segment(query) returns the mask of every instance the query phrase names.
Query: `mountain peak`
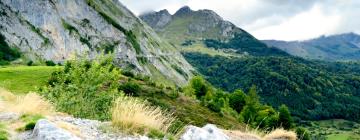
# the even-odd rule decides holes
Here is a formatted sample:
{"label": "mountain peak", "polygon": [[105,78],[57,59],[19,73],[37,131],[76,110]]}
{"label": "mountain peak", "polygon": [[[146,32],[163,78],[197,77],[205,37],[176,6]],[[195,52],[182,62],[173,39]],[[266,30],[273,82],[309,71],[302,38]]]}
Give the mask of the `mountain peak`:
{"label": "mountain peak", "polygon": [[174,15],[177,16],[186,15],[194,11],[188,6],[184,6],[178,10]]}

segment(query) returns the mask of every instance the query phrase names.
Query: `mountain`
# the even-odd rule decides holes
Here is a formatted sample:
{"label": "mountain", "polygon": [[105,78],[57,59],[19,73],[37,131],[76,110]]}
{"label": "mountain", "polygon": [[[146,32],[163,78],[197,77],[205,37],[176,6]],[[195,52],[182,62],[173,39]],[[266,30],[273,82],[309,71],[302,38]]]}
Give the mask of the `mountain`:
{"label": "mountain", "polygon": [[171,15],[167,10],[162,10],[158,12],[151,12],[140,15],[139,17],[156,31],[161,36],[176,46],[181,46],[189,48],[196,46],[200,46],[208,50],[209,48],[218,51],[232,52],[243,55],[286,55],[288,54],[276,48],[270,48],[247,32],[242,29],[237,27],[230,22],[225,20],[213,11],[209,10],[203,10],[193,11],[187,5],[178,10],[175,14]]}
{"label": "mountain", "polygon": [[169,79],[178,84],[184,84],[191,77],[193,68],[174,47],[167,42],[160,39],[157,34],[117,0],[78,0],[74,1],[64,0],[43,0],[39,1],[15,0],[0,0],[0,28],[2,43],[4,43],[13,50],[18,50],[21,54],[21,59],[24,61],[42,62],[50,59],[56,63],[60,63],[78,56],[84,56],[91,58],[100,53],[114,53],[117,64],[125,69],[130,69],[136,72],[148,75],[160,80]]}
{"label": "mountain", "polygon": [[287,41],[269,40],[264,40],[263,42],[270,46],[273,46],[285,51],[295,56],[299,56],[308,59],[314,59],[330,61],[343,61],[356,60],[360,60],[360,35],[353,33],[346,33],[344,34],[335,35],[327,36],[322,36],[318,38],[302,41],[293,41],[285,42]]}
{"label": "mountain", "polygon": [[[337,118],[341,118],[356,121],[360,119],[360,114],[358,105],[360,102],[359,88],[360,78],[360,67],[358,63],[341,63],[307,60],[296,56],[292,56],[284,51],[274,47],[270,47],[258,40],[247,32],[224,20],[215,13],[209,10],[204,10],[194,11],[187,7],[183,7],[173,15],[164,10],[161,12],[153,12],[145,14],[140,17],[157,31],[161,36],[181,49],[185,57],[197,70],[203,77],[213,85],[226,91],[231,92],[241,89],[247,92],[252,85],[255,85],[263,103],[276,107],[285,104],[290,108],[297,121],[302,120],[317,120]],[[333,42],[341,42],[334,39],[329,39]],[[356,38],[352,37],[355,43]],[[317,42],[327,42],[327,40]]]}

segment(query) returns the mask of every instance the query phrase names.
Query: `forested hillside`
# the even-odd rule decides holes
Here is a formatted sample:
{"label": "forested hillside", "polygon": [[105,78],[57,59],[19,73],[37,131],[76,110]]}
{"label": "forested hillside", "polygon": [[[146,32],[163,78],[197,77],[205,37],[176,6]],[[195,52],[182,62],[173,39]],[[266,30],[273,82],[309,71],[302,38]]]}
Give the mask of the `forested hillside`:
{"label": "forested hillside", "polygon": [[253,85],[256,85],[263,102],[270,104],[276,107],[283,103],[289,106],[294,115],[303,119],[313,119],[317,120],[335,118],[341,118],[358,121],[360,117],[360,93],[360,75],[356,64],[327,63],[307,61],[303,59],[294,57],[257,57],[229,58],[218,56],[212,57],[206,54],[194,53],[184,53],[184,55],[190,63],[194,65],[200,73],[204,75],[206,79],[216,86],[231,91],[240,88],[246,90]]}

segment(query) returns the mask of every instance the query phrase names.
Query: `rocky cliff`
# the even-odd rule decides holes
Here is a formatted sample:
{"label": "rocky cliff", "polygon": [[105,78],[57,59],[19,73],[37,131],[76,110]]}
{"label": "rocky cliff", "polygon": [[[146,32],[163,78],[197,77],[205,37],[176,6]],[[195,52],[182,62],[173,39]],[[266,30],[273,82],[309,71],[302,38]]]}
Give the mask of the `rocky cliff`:
{"label": "rocky cliff", "polygon": [[100,53],[113,53],[116,59],[116,63],[123,68],[128,68],[134,71],[153,76],[156,79],[169,79],[177,84],[184,84],[191,75],[193,69],[178,51],[168,43],[161,40],[153,30],[146,25],[117,0],[34,0],[30,1],[26,0],[0,0],[0,32],[5,37],[5,41],[13,48],[17,48],[23,55],[22,59],[37,61],[51,60],[56,62],[60,62],[80,56],[85,56],[91,58]]}

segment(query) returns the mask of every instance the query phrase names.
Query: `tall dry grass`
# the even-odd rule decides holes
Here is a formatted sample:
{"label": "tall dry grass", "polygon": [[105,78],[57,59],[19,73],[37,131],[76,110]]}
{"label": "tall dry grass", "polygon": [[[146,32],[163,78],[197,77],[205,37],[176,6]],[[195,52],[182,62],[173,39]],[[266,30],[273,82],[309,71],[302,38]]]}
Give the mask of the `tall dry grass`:
{"label": "tall dry grass", "polygon": [[117,127],[129,133],[133,132],[138,133],[146,133],[146,131],[152,129],[159,130],[163,132],[167,132],[169,128],[175,119],[172,114],[162,110],[158,107],[151,106],[148,102],[138,99],[131,97],[122,96],[117,99],[114,103],[112,110],[112,122],[113,126]]}
{"label": "tall dry grass", "polygon": [[50,115],[54,113],[55,113],[54,109],[51,103],[50,103],[42,97],[35,93],[29,93],[25,95],[17,95],[13,94],[10,92],[3,89],[0,89],[0,102],[1,108],[0,106],[0,111],[7,112],[13,112],[21,114],[38,115]]}
{"label": "tall dry grass", "polygon": [[266,135],[264,136],[263,140],[268,140],[281,139],[292,140],[296,140],[297,138],[297,137],[296,133],[292,131],[288,131],[283,129],[277,129],[273,131],[272,131]]}

